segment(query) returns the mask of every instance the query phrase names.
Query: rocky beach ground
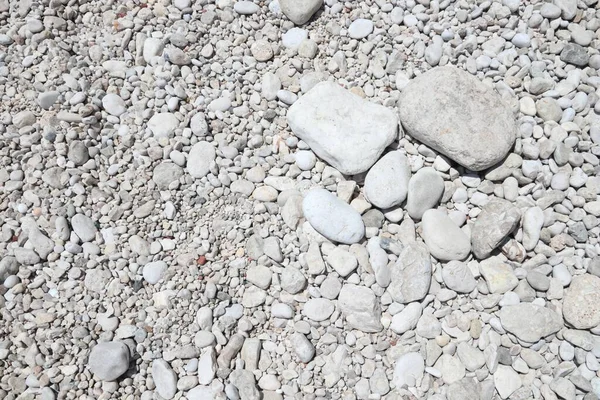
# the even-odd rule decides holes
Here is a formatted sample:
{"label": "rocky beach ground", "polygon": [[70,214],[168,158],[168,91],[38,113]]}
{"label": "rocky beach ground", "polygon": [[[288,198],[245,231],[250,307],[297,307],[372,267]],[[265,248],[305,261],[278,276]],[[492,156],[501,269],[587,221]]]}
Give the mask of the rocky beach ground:
{"label": "rocky beach ground", "polygon": [[264,1],[206,0],[0,0],[0,399],[375,400],[599,399],[600,391],[600,8],[596,0],[503,1],[397,0],[278,0]]}

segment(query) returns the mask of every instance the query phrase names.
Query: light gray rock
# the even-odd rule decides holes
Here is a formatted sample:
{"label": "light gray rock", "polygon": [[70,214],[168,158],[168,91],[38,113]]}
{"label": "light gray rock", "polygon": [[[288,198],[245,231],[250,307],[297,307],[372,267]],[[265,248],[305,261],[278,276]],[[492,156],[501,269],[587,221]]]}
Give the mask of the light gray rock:
{"label": "light gray rock", "polygon": [[167,400],[172,399],[177,391],[177,375],[166,361],[162,359],[155,359],[152,364],[152,377],[156,388],[156,392],[163,398]]}
{"label": "light gray rock", "polygon": [[235,3],[234,7],[234,11],[242,15],[249,15],[257,13],[260,9],[259,5],[256,4],[251,1],[239,1]]}
{"label": "light gray rock", "polygon": [[335,310],[335,306],[332,301],[324,298],[313,298],[306,302],[303,307],[302,312],[306,317],[312,320],[317,322],[324,321],[329,318],[334,311]]}
{"label": "light gray rock", "polygon": [[341,311],[350,327],[356,329],[369,333],[378,332],[382,330],[380,301],[376,297],[374,292],[369,288],[352,284],[345,284],[342,288],[339,294],[338,305]]}
{"label": "light gray rock", "polygon": [[174,114],[167,112],[159,113],[152,116],[148,122],[147,125],[150,130],[156,138],[167,138],[172,136],[175,130],[179,125],[180,123],[178,119]]}
{"label": "light gray rock", "polygon": [[89,159],[89,153],[87,148],[84,142],[80,141],[73,141],[69,146],[69,150],[67,155],[70,161],[72,161],[76,166],[80,166],[86,163]]}
{"label": "light gray rock", "polygon": [[309,21],[313,14],[315,14],[323,4],[323,0],[279,0],[279,5],[285,16],[297,25],[302,25]]}
{"label": "light gray rock", "polygon": [[314,229],[326,238],[340,243],[351,244],[360,241],[364,236],[365,229],[364,224],[360,215],[354,208],[340,199],[330,192],[324,189],[317,188],[310,190],[304,198],[302,206],[303,214]]}
{"label": "light gray rock", "polygon": [[88,367],[95,376],[101,380],[106,381],[114,381],[126,372],[129,367],[129,356],[130,358],[129,348],[122,342],[113,341],[111,342],[102,342],[93,347],[90,353],[88,361]]}
{"label": "light gray rock", "polygon": [[425,369],[425,362],[423,358],[419,353],[414,352],[410,352],[404,354],[397,359],[394,370],[393,382],[396,388],[400,388],[405,385],[409,387],[415,387],[422,380]]}
{"label": "light gray rock", "polygon": [[421,316],[422,312],[422,306],[417,302],[407,304],[405,308],[401,311],[393,316],[390,327],[391,330],[398,334],[402,334],[406,332],[415,328]]}
{"label": "light gray rock", "polygon": [[522,243],[524,248],[528,251],[533,250],[539,241],[541,230],[543,226],[545,218],[543,211],[540,207],[531,207],[523,214],[523,236]]}
{"label": "light gray rock", "polygon": [[443,382],[449,385],[460,380],[465,376],[466,372],[464,366],[458,357],[453,356],[449,354],[442,354],[433,367],[440,371]]}
{"label": "light gray rock", "polygon": [[467,235],[450,218],[444,211],[434,209],[430,209],[423,214],[422,221],[422,236],[432,256],[441,261],[462,260],[468,257],[471,249],[471,244]]}
{"label": "light gray rock", "polygon": [[442,267],[442,276],[445,286],[459,293],[471,293],[477,285],[477,281],[470,269],[466,264],[460,261],[451,261]]}
{"label": "light gray rock", "polygon": [[446,394],[446,400],[456,400],[473,399],[482,398],[481,393],[482,391],[481,386],[477,380],[472,377],[467,377],[455,382],[448,386]]}
{"label": "light gray rock", "polygon": [[332,82],[326,81],[317,84],[289,108],[287,115],[288,123],[294,134],[307,143],[315,154],[345,175],[357,174],[368,170],[378,159],[386,147],[396,139],[398,130],[398,119],[390,109],[367,101]]}
{"label": "light gray rock", "polygon": [[507,399],[512,394],[519,389],[522,385],[522,380],[518,373],[509,366],[499,365],[493,375],[494,383],[496,389],[501,399]]}
{"label": "light gray rock", "polygon": [[97,229],[92,219],[83,214],[75,214],[71,219],[71,225],[76,235],[80,238],[82,242],[90,242],[94,240],[96,235]]}
{"label": "light gray rock", "polygon": [[493,250],[500,246],[506,237],[517,228],[521,218],[521,211],[510,202],[502,199],[495,198],[488,202],[483,208],[471,228],[471,238],[472,250],[475,256],[480,259],[486,258],[491,254]]}
{"label": "light gray rock", "polygon": [[167,264],[163,261],[154,261],[156,262],[151,262],[145,265],[143,269],[143,277],[148,283],[153,285],[157,283],[163,276],[167,269]]}
{"label": "light gray rock", "polygon": [[511,266],[503,262],[501,258],[494,256],[480,262],[479,267],[481,274],[486,281],[490,292],[502,294],[515,288],[518,283],[518,279],[515,275]]}
{"label": "light gray rock", "polygon": [[155,167],[152,178],[156,185],[159,190],[167,190],[172,183],[179,180],[183,175],[184,171],[181,167],[174,163],[170,162],[162,162]]}
{"label": "light gray rock", "polygon": [[348,35],[353,39],[362,39],[366,37],[373,32],[374,26],[373,22],[370,20],[360,18],[353,21],[350,25],[348,29]]}
{"label": "light gray rock", "polygon": [[486,360],[483,352],[465,342],[458,343],[457,351],[457,355],[467,370],[473,372],[478,370],[484,366]]}
{"label": "light gray rock", "polygon": [[287,292],[292,294],[296,294],[303,290],[306,285],[307,279],[300,270],[292,266],[287,266],[289,267],[284,268],[280,278],[281,282],[281,287]]}
{"label": "light gray rock", "polygon": [[326,258],[328,263],[340,276],[340,277],[345,278],[355,271],[358,266],[358,261],[355,256],[351,253],[337,246],[335,249],[331,251],[329,255],[328,254]]}
{"label": "light gray rock", "polygon": [[568,21],[572,20],[576,16],[577,10],[577,0],[554,0],[553,3],[561,9],[561,17]]}
{"label": "light gray rock", "polygon": [[315,348],[311,342],[302,333],[296,332],[290,337],[290,342],[294,351],[302,363],[306,363],[310,362],[314,357],[316,352]]}
{"label": "light gray rock", "polygon": [[270,43],[266,40],[257,40],[252,44],[250,49],[253,57],[259,62],[264,62],[268,61],[273,58],[274,53]]}
{"label": "light gray rock", "polygon": [[548,308],[530,303],[519,303],[521,304],[507,306],[503,307],[498,313],[499,318],[503,328],[525,342],[534,343],[545,337],[557,332],[563,327],[562,320],[558,314]]}
{"label": "light gray rock", "polygon": [[409,303],[423,299],[428,292],[431,282],[431,278],[432,266],[429,252],[426,246],[419,242],[414,242],[408,244],[401,252],[396,262],[391,269],[391,280],[388,291],[394,300],[400,303]]}
{"label": "light gray rock", "polygon": [[265,303],[267,297],[267,293],[262,289],[255,286],[251,286],[245,290],[243,295],[241,304],[246,308],[250,308],[257,307]]}
{"label": "light gray rock", "polygon": [[566,292],[564,297],[562,310],[565,321],[577,329],[589,329],[600,325],[600,278],[594,275],[588,274],[584,274],[573,277],[570,285]]}
{"label": "light gray rock", "polygon": [[40,107],[46,110],[50,109],[58,100],[60,96],[60,92],[56,91],[45,91],[47,92],[40,93],[38,96],[38,103]]}
{"label": "light gray rock", "polygon": [[119,95],[112,93],[107,93],[102,99],[102,104],[105,111],[111,115],[118,117],[125,113],[127,109],[125,102]]}
{"label": "light gray rock", "polygon": [[196,113],[190,120],[190,128],[193,134],[200,137],[203,137],[207,135],[209,129],[204,114],[200,113]]}
{"label": "light gray rock", "polygon": [[274,304],[271,308],[271,315],[275,318],[289,319],[293,318],[294,314],[294,310],[288,305],[283,303],[276,303],[278,304]]}
{"label": "light gray rock", "polygon": [[243,400],[261,400],[261,394],[256,384],[256,380],[254,375],[251,370],[243,369],[237,369],[231,372],[230,379],[232,384],[236,387],[240,397]]}
{"label": "light gray rock", "polygon": [[423,217],[424,212],[438,205],[444,192],[444,182],[441,176],[432,167],[427,167],[419,170],[409,181],[406,210],[413,220],[419,220]]}
{"label": "light gray rock", "polygon": [[407,197],[409,181],[411,177],[411,170],[408,160],[405,155],[398,151],[394,151],[386,154],[372,166],[366,176],[364,184],[364,194],[371,204],[379,208],[389,208],[401,204]]}
{"label": "light gray rock", "polygon": [[143,48],[143,58],[146,63],[151,63],[153,58],[161,55],[163,51],[164,47],[164,43],[161,39],[155,38],[148,38],[144,41]]}
{"label": "light gray rock", "polygon": [[213,347],[206,347],[202,352],[198,360],[198,365],[197,369],[198,375],[198,382],[202,385],[209,385],[215,377],[217,372],[216,353]]}
{"label": "light gray rock", "polygon": [[337,298],[341,290],[342,286],[341,280],[331,274],[321,283],[320,290],[320,294],[325,298],[333,300]]}
{"label": "light gray rock", "polygon": [[[286,48],[294,51],[298,50],[302,42],[308,39],[308,31],[304,29],[298,28],[292,28],[282,35],[281,44]],[[278,94],[279,97],[279,91]]]}
{"label": "light gray rock", "polygon": [[[502,160],[513,146],[517,131],[514,115],[498,94],[470,74],[455,67],[446,66],[433,69],[412,80],[402,91],[399,105],[400,119],[408,134],[417,140],[422,142],[472,171],[479,171],[489,168]],[[435,118],[422,118],[425,111]]]}
{"label": "light gray rock", "polygon": [[186,167],[189,174],[194,178],[198,179],[207,175],[210,171],[210,166],[216,157],[216,152],[214,147],[210,142],[202,141],[195,144],[190,150],[187,160],[187,165]]}
{"label": "light gray rock", "polygon": [[537,115],[541,118],[546,122],[551,121],[559,122],[562,117],[562,110],[560,106],[556,100],[552,98],[547,97],[541,99],[536,102],[536,107]]}

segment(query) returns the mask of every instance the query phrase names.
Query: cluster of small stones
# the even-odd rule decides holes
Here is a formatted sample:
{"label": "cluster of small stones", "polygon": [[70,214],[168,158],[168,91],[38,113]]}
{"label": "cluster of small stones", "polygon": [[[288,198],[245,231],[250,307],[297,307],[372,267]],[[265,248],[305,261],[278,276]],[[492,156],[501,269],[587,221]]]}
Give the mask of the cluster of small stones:
{"label": "cluster of small stones", "polygon": [[337,0],[126,0],[120,1],[0,0],[0,399],[185,399],[189,400],[446,399],[597,399],[600,395],[600,160],[600,8],[596,0],[519,1],[369,0],[341,2]]}

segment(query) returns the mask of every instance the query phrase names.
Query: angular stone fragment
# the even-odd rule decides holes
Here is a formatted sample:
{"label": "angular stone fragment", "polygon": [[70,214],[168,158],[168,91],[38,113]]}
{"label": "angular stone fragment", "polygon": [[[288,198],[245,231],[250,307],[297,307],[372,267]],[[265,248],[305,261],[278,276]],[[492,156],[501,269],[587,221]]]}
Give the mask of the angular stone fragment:
{"label": "angular stone fragment", "polygon": [[380,301],[376,297],[373,291],[367,287],[350,284],[346,284],[342,288],[339,295],[338,305],[341,311],[350,327],[369,333],[378,332],[382,330]]}
{"label": "angular stone fragment", "polygon": [[510,202],[502,199],[497,198],[488,202],[478,216],[471,228],[471,240],[472,250],[476,257],[480,259],[488,257],[494,249],[501,245],[503,241],[518,225],[521,218],[521,211]]}
{"label": "angular stone fragment", "polygon": [[414,242],[406,246],[400,254],[396,262],[391,269],[391,282],[388,288],[390,294],[394,300],[400,303],[408,303],[421,300],[428,292],[431,282],[431,275],[432,267],[429,252],[424,244],[418,242]]}

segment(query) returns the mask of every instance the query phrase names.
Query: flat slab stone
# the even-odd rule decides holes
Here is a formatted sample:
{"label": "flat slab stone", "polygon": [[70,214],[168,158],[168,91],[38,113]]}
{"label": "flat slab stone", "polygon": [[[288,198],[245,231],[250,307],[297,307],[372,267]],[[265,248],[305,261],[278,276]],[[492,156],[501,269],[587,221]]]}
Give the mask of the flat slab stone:
{"label": "flat slab stone", "polygon": [[412,80],[401,93],[399,109],[400,119],[408,134],[415,139],[431,147],[472,171],[479,171],[489,168],[502,160],[513,146],[516,136],[516,123],[513,113],[498,94],[469,73],[454,67],[445,66],[435,68]]}
{"label": "flat slab stone", "polygon": [[557,313],[548,308],[529,303],[520,303],[520,304],[503,307],[498,313],[503,328],[525,342],[534,343],[545,337],[557,332],[563,327],[562,319]]}
{"label": "flat slab stone", "polygon": [[288,123],[295,135],[307,143],[315,154],[345,175],[353,175],[366,171],[379,159],[385,148],[396,139],[398,130],[398,118],[390,109],[367,101],[334,83],[327,81],[319,83],[292,105],[288,111],[287,117]]}

